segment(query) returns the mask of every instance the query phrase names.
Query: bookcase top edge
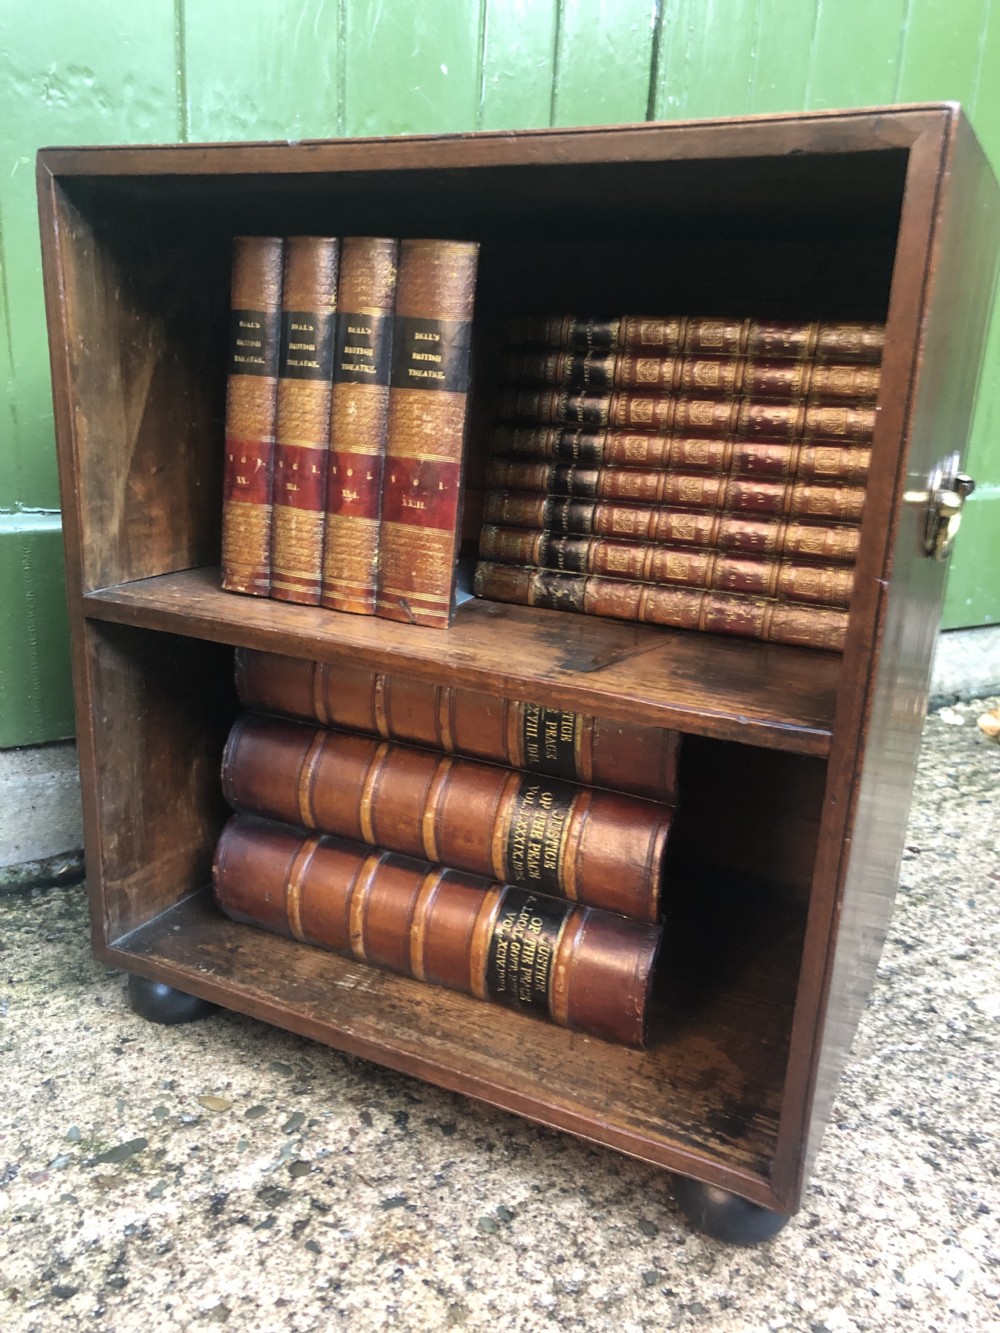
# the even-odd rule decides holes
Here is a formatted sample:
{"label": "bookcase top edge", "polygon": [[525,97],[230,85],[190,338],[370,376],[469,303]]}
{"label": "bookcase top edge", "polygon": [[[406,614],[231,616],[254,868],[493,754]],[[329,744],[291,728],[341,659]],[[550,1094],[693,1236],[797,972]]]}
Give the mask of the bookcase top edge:
{"label": "bookcase top edge", "polygon": [[[603,147],[609,148],[609,158],[620,157],[626,140],[631,150],[652,150],[663,141],[687,139],[698,150],[690,155],[721,156],[730,151],[763,156],[803,150],[787,141],[787,135],[816,133],[818,152],[859,151],[861,136],[874,135],[872,147],[905,148],[922,134],[964,117],[958,102],[939,102],[685,120],[428,134],[192,143],[50,145],[37,150],[38,169],[51,176],[155,174],[197,175],[207,171],[241,174],[263,171],[299,172],[408,166],[462,166],[545,161],[604,160]],[[552,156],[558,145],[569,155]],[[730,145],[733,135],[745,142]]]}

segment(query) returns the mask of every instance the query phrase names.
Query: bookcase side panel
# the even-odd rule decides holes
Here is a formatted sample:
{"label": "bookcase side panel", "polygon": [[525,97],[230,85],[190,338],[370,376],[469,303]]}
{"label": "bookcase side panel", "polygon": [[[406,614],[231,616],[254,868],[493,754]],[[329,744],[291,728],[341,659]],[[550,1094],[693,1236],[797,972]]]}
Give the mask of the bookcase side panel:
{"label": "bookcase side panel", "polygon": [[98,949],[148,922],[192,892],[208,885],[214,845],[225,816],[219,777],[222,749],[235,709],[231,649],[181,638],[118,626],[85,625],[85,654],[92,695],[92,733],[80,741],[94,940]]}
{"label": "bookcase side panel", "polygon": [[969,436],[1000,247],[1000,190],[967,123],[956,110],[952,119],[952,138],[942,176],[911,403],[908,409],[908,452],[901,457],[892,513],[889,582],[879,615],[879,645],[873,661],[864,717],[865,732],[853,787],[853,827],[844,848],[843,885],[838,921],[831,933],[825,1010],[815,1048],[815,1089],[804,1147],[804,1170],[814,1158],[874,975],[892,912],[927,701],[933,650],[941,612],[947,564],[924,555],[925,493],[931,468],[954,450],[964,452]]}

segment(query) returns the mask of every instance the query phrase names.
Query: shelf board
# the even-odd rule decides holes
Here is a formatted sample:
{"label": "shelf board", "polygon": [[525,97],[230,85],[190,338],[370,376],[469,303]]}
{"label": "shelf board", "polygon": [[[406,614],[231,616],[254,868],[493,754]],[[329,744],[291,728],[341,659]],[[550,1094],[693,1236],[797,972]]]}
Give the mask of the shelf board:
{"label": "shelf board", "polygon": [[837,654],[476,600],[461,605],[451,630],[440,631],[222,592],[217,568],[201,567],[113,586],[84,595],[84,614],[89,618],[325,661],[342,661],[493,692],[622,721],[641,721],[715,738],[819,756],[828,754],[841,661]]}
{"label": "shelf board", "polygon": [[736,954],[727,983],[705,988],[705,969],[673,996],[668,991],[651,1026],[651,1048],[644,1052],[632,1051],[436,987],[398,977],[223,917],[207,893],[198,893],[102,951],[107,961],[341,1049],[670,1169],[690,1171],[773,1205],[767,1182],[774,1157],[796,971],[786,963],[802,932],[795,914],[767,930],[767,945],[752,965]]}

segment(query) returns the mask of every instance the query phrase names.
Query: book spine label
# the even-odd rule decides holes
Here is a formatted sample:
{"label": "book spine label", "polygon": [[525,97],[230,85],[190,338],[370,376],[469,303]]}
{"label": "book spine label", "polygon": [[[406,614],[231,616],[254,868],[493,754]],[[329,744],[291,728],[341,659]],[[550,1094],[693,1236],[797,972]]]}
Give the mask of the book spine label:
{"label": "book spine label", "polygon": [[370,671],[366,668],[319,663],[253,650],[236,650],[236,681],[239,698],[245,707],[344,728],[510,766],[572,782],[591,784],[670,804],[676,801],[680,737],[673,730],[620,723],[536,703],[503,699],[487,693]]}
{"label": "book spine label", "polygon": [[626,315],[609,321],[577,317],[522,316],[508,320],[507,337],[512,344],[529,347],[570,348],[606,353],[620,349],[656,349],[659,354],[698,353],[721,356],[754,355],[787,359],[879,363],[884,345],[884,324],[869,322],[792,322],[696,317],[645,318]]}
{"label": "book spine label", "polygon": [[657,918],[663,857],[671,819],[669,807],[625,795],[543,779],[498,766],[451,757],[373,738],[246,714],[232,728],[223,763],[223,792],[234,809],[358,840],[477,874],[487,874],[651,922]]}
{"label": "book spine label", "polygon": [[270,593],[273,474],[283,247],[280,237],[237,237],[234,243],[226,410],[221,563],[223,589],[265,597]]}
{"label": "book spine label", "polygon": [[282,309],[282,328],[277,407],[271,596],[275,599],[313,605],[319,604],[326,501],[330,405],[332,381],[339,241],[325,237],[291,237],[286,241]]}
{"label": "book spine label", "polygon": [[342,242],[330,428],[330,443],[321,604],[338,611],[373,615],[375,610],[379,539],[388,417],[394,305],[398,266],[398,242],[392,238],[347,238]]}
{"label": "book spine label", "polygon": [[228,916],[339,953],[355,961],[454,990],[620,1044],[641,1048],[646,1042],[649,996],[661,935],[656,927],[465,874],[333,836],[314,835],[249,816],[234,816],[222,831],[213,860],[213,885],[217,903]]}
{"label": "book spine label", "polygon": [[736,593],[710,592],[680,587],[661,587],[637,582],[514,567],[482,561],[476,566],[475,593],[485,598],[559,610],[572,610],[606,617],[741,636],[842,652],[846,638],[848,612],[824,607],[795,606]]}
{"label": "book spine label", "polygon": [[408,240],[401,242],[389,401],[388,434],[375,614],[388,619],[441,628],[450,625],[454,604],[463,454],[470,370],[471,330],[478,248],[475,243]]}

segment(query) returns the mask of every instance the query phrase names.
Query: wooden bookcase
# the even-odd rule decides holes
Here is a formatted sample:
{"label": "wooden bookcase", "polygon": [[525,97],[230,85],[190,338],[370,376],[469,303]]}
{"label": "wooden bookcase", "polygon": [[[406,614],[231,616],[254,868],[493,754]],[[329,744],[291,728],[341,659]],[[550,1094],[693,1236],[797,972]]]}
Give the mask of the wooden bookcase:
{"label": "wooden bookcase", "polygon": [[[702,1209],[736,1207],[744,1218],[777,1219],[795,1210],[870,983],[892,905],[946,566],[924,553],[929,475],[966,442],[991,294],[1000,218],[995,182],[958,107],[938,105],[681,124],[290,144],[43,149],[37,163],[60,466],[94,945],[101,960],[657,1164],[694,1185]],[[446,633],[223,594],[218,579],[229,257],[234,233],[457,236],[481,241],[474,401],[465,514],[471,536],[481,507],[486,418],[499,319],[514,310],[722,314],[888,321],[882,387],[848,642],[844,656],[474,601]],[[683,800],[666,879],[667,929],[653,1047],[640,1054],[360,966],[223,919],[207,892],[213,845],[226,815],[218,788],[221,747],[234,712],[232,645],[370,666],[684,731]]]}

